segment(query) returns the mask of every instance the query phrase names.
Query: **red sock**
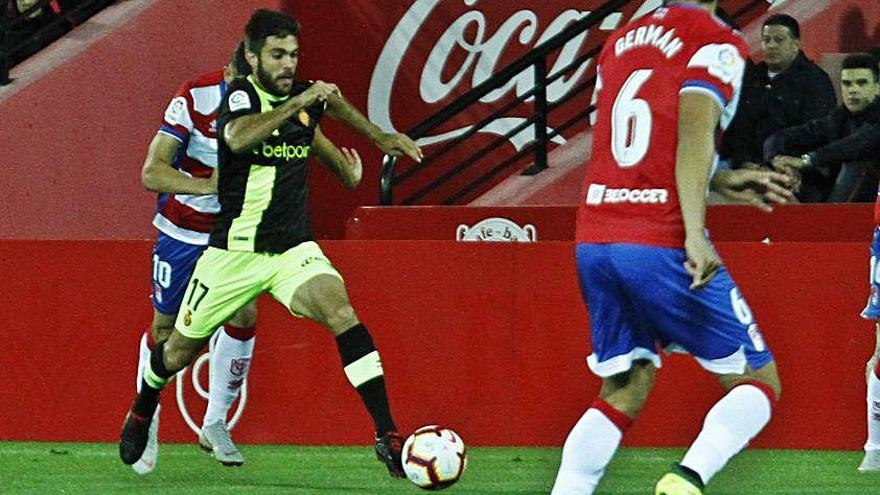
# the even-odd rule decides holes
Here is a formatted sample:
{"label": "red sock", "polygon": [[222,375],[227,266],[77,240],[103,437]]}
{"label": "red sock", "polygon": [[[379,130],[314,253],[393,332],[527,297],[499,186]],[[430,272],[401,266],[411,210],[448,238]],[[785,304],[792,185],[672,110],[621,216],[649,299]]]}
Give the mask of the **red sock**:
{"label": "red sock", "polygon": [[254,338],[256,329],[255,325],[247,327],[240,327],[227,324],[224,326],[224,330],[227,335],[237,340],[246,341]]}
{"label": "red sock", "polygon": [[590,406],[593,408],[601,412],[623,433],[632,423],[634,420],[624,413],[615,408],[603,399],[598,399]]}

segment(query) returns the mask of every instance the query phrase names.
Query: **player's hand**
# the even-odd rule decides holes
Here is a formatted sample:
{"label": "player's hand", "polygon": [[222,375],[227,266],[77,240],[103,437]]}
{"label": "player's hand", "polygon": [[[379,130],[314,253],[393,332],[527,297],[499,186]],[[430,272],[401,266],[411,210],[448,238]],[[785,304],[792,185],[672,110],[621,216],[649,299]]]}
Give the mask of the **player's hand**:
{"label": "player's hand", "polygon": [[200,192],[205,195],[212,194],[217,194],[218,190],[218,186],[219,172],[217,168],[215,168],[210,176],[205,181],[205,185],[204,190]]}
{"label": "player's hand", "polygon": [[355,149],[342,147],[341,151],[345,158],[346,165],[342,179],[344,186],[350,189],[356,187],[360,182],[362,178],[363,170],[362,160]]}
{"label": "player's hand", "polygon": [[375,144],[379,147],[382,152],[391,156],[399,156],[404,155],[417,162],[421,162],[423,157],[423,153],[419,146],[406,134],[398,133],[383,133],[377,140]]}
{"label": "player's hand", "polygon": [[334,84],[318,80],[313,83],[310,87],[297,96],[299,106],[305,107],[311,105],[316,102],[324,102],[333,94],[339,95],[340,93],[339,88]]}
{"label": "player's hand", "polygon": [[719,257],[707,239],[703,236],[692,238],[688,238],[685,242],[685,249],[687,258],[684,263],[684,267],[692,277],[692,282],[689,287],[692,290],[697,290],[706,286],[717,273],[721,266],[721,262]]}
{"label": "player's hand", "polygon": [[760,164],[752,162],[743,162],[740,166],[741,169],[752,170],[760,170],[763,168]]}
{"label": "player's hand", "polygon": [[766,170],[740,169],[718,171],[712,178],[710,184],[711,189],[724,197],[737,203],[750,204],[763,211],[770,212],[772,208],[771,204],[784,204],[797,201],[791,189],[793,182],[792,176]]}

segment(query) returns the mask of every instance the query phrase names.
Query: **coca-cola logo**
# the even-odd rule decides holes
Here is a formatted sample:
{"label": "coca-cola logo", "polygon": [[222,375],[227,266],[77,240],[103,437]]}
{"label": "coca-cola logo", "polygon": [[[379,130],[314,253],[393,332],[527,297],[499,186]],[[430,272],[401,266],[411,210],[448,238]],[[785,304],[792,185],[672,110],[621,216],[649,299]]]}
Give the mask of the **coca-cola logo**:
{"label": "coca-cola logo", "polygon": [[[418,97],[427,109],[435,111],[441,107],[431,105],[447,103],[452,97],[485,82],[512,60],[511,55],[520,56],[549,39],[591,11],[567,8],[547,22],[543,22],[534,4],[510,14],[499,14],[499,4],[474,0],[462,0],[458,2],[435,0],[415,0],[398,22],[385,43],[372,74],[368,98],[369,119],[387,131],[398,129],[391,117],[392,103],[411,99],[411,94],[401,97],[399,85],[401,71],[418,73]],[[493,106],[513,95],[522,96],[534,87],[534,71],[527,69],[481,99],[482,105]],[[571,72],[547,86],[547,96],[550,103],[558,101],[574,89],[587,76],[593,62],[590,58]],[[588,40],[591,32],[585,32],[573,38],[548,60],[548,73],[552,74],[575,61]],[[513,115],[498,118],[479,132],[503,135],[527,119]],[[425,145],[454,139],[471,129],[470,124],[423,137],[418,142]],[[534,129],[530,126],[510,139],[512,145],[518,150],[534,139]],[[612,31],[621,24],[624,15],[618,12],[607,17],[599,26],[599,31]],[[663,0],[645,0],[632,17],[639,17],[659,7]],[[432,23],[448,23],[437,39],[424,34]],[[421,67],[417,67],[408,55],[417,46],[418,52],[427,54]],[[489,27],[503,15],[508,15],[493,33]],[[463,7],[465,11],[449,22],[450,12]],[[587,7],[596,7],[602,4],[602,0],[594,0]],[[554,141],[561,144],[566,141],[559,135]],[[433,43],[431,50],[424,50],[428,43]]]}

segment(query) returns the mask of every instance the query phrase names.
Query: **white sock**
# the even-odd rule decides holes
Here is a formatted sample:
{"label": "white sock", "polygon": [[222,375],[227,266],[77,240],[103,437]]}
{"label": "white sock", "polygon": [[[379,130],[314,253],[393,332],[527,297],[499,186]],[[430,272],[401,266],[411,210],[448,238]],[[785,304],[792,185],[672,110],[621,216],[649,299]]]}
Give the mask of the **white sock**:
{"label": "white sock", "polygon": [[255,340],[255,336],[243,342],[230,336],[221,327],[210,361],[209,401],[203,422],[203,427],[221,421],[226,421],[227,413],[233,403],[238,396],[241,385],[246,378],[249,371]]}
{"label": "white sock", "polygon": [[590,495],[594,492],[602,477],[605,469],[619,446],[623,435],[622,430],[604,414],[596,408],[589,408],[571,431],[564,445],[561,464],[551,495]]}
{"label": "white sock", "polygon": [[876,371],[872,370],[869,374],[867,389],[867,424],[868,436],[867,441],[864,447],[866,451],[871,450],[880,450],[880,380],[876,375]]}
{"label": "white sock", "polygon": [[771,418],[772,405],[767,395],[759,388],[750,384],[744,384],[735,387],[711,408],[705,419],[702,430],[687,452],[681,464],[699,474],[704,484],[708,483],[710,479],[722,469],[731,458],[747,446],[750,441],[764,428]]}
{"label": "white sock", "polygon": [[144,372],[146,366],[150,359],[151,351],[147,345],[147,335],[145,332],[140,340],[139,349],[139,356],[137,376],[136,389],[137,393],[140,393]]}

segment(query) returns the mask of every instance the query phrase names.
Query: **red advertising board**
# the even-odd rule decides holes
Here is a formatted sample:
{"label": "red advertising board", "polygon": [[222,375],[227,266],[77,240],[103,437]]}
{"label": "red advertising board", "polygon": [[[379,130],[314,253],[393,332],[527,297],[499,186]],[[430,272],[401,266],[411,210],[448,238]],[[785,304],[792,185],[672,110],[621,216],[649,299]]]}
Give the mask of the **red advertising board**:
{"label": "red advertising board", "polygon": [[[506,243],[458,243],[451,241],[328,241],[323,248],[346,279],[358,315],[372,331],[383,358],[391,401],[402,430],[437,422],[451,425],[472,445],[560,445],[572,425],[597,395],[599,380],[589,374],[584,360],[589,352],[587,316],[579,295],[570,242]],[[0,440],[115,441],[134,392],[138,339],[149,323],[149,243],[108,241],[0,241],[0,309],[6,318],[0,336],[0,398]],[[722,243],[718,248],[748,301],[777,360],[783,385],[782,399],[767,430],[753,444],[760,448],[859,449],[863,440],[865,407],[864,364],[873,349],[873,324],[858,317],[867,295],[868,243]],[[369,444],[372,424],[344,376],[332,337],[312,323],[295,318],[273,300],[261,301],[248,401],[233,432],[239,443]],[[716,382],[684,356],[666,357],[650,402],[624,442],[632,446],[685,446],[693,439],[709,406],[723,394]],[[161,437],[163,442],[194,442],[195,437],[181,418],[172,388],[165,395]],[[182,380],[188,411],[200,422],[205,406],[187,378]]]}
{"label": "red advertising board", "polygon": [[[572,206],[521,206],[517,207],[363,207],[356,209],[347,222],[346,239],[357,240],[397,239],[402,240],[477,240],[496,241],[573,240],[576,208]],[[707,224],[713,241],[731,242],[869,242],[874,225],[873,204],[799,204],[776,207],[772,213],[766,214],[750,206],[712,205],[707,208]]]}

